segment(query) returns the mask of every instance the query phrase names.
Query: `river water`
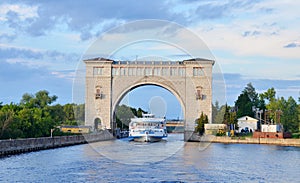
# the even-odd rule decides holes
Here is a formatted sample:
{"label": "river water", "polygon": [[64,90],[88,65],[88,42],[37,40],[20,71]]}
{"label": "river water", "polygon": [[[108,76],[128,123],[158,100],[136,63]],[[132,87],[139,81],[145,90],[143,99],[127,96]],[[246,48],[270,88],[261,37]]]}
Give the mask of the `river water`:
{"label": "river water", "polygon": [[0,182],[181,182],[293,182],[300,182],[300,147],[288,147],[268,145],[244,144],[217,144],[184,142],[182,134],[170,134],[167,141],[152,143],[145,143],[129,142],[128,139],[114,140],[47,150],[5,157],[0,159]]}

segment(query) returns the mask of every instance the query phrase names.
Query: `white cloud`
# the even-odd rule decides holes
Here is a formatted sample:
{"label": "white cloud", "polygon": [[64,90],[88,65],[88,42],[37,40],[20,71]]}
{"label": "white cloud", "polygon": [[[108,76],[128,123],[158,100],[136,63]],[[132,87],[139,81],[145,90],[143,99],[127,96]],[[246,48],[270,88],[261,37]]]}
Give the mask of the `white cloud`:
{"label": "white cloud", "polygon": [[0,21],[4,21],[7,20],[6,15],[9,12],[14,12],[18,14],[20,19],[22,21],[28,18],[33,18],[38,17],[38,12],[37,14],[38,6],[29,6],[21,4],[2,4],[4,5],[0,5]]}
{"label": "white cloud", "polygon": [[52,72],[51,73],[51,74],[58,78],[62,78],[73,81],[73,80],[75,77],[75,71],[54,71]]}

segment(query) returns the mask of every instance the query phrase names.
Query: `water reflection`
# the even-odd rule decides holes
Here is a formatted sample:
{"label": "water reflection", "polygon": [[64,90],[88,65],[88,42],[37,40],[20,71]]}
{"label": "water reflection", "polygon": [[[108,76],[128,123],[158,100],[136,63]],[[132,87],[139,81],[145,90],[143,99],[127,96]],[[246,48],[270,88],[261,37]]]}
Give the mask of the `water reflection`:
{"label": "water reflection", "polygon": [[266,145],[244,144],[210,144],[188,143],[183,142],[183,137],[179,135],[171,135],[167,142],[155,143],[141,143],[129,142],[125,139],[113,141],[108,141],[49,150],[42,151],[12,156],[0,159],[0,182],[165,182],[177,181],[190,182],[300,182],[300,148],[294,147],[286,147]]}
{"label": "water reflection", "polygon": [[160,142],[152,143],[148,143],[129,141],[129,139],[123,139],[112,142],[113,141],[109,141],[98,143],[93,143],[89,145],[97,152],[103,156],[111,160],[119,163],[128,164],[140,165],[153,163],[165,160],[167,158],[171,157],[181,149],[183,148],[185,142],[183,140],[183,134],[170,134],[167,139]]}

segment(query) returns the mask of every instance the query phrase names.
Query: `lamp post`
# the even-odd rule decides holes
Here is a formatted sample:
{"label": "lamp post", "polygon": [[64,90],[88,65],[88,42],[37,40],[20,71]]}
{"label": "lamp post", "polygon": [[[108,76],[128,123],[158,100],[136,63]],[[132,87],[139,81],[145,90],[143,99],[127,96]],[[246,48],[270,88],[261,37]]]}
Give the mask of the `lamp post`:
{"label": "lamp post", "polygon": [[50,130],[51,136],[50,135],[51,139],[53,137],[53,133],[54,129],[52,129]]}

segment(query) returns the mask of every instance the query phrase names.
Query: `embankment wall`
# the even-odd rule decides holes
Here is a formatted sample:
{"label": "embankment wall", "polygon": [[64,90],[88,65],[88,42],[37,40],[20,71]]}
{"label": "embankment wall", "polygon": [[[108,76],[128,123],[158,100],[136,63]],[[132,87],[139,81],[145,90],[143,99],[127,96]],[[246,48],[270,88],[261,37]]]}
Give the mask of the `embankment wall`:
{"label": "embankment wall", "polygon": [[101,141],[110,140],[114,139],[113,135],[107,131],[101,131],[101,132],[90,134],[81,135],[63,136],[48,137],[34,138],[20,139],[4,140],[0,140],[0,156],[3,156],[13,154],[17,154],[21,153],[34,151],[47,149],[56,148],[67,146],[87,143]]}
{"label": "embankment wall", "polygon": [[197,134],[193,134],[191,138],[190,137],[190,141],[201,142],[223,143],[232,143],[251,144],[267,144],[272,145],[291,146],[296,146],[300,147],[300,139],[295,139],[287,138],[289,139],[275,138],[241,138],[233,138],[229,137],[208,135],[204,136],[198,136]]}

